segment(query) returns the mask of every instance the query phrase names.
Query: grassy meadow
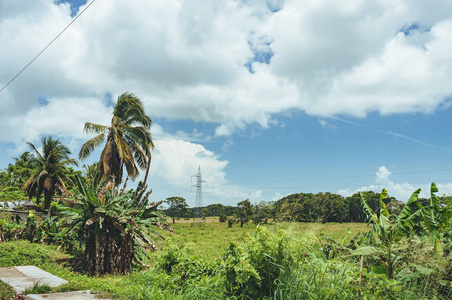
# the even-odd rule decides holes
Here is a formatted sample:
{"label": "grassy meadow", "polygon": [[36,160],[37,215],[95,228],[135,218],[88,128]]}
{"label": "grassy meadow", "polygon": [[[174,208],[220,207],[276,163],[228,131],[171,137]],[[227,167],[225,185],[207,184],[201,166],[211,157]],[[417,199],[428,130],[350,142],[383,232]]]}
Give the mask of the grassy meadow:
{"label": "grassy meadow", "polygon": [[[362,299],[448,299],[452,289],[446,286],[452,282],[450,265],[442,259],[435,259],[432,255],[432,244],[427,240],[411,239],[408,244],[396,244],[405,254],[401,258],[407,267],[397,269],[398,274],[395,279],[388,279],[373,256],[365,256],[364,268],[360,271],[359,257],[341,246],[352,242],[352,237],[367,232],[372,228],[365,223],[279,223],[275,222],[258,226],[250,222],[241,227],[236,223],[230,228],[225,224],[209,218],[205,222],[199,223],[181,219],[172,225],[175,233],[161,232],[166,238],[165,242],[160,239],[158,251],[149,252],[149,257],[142,260],[148,267],[137,264],[130,274],[91,276],[86,273],[81,248],[70,252],[54,245],[44,245],[20,240],[0,243],[0,267],[20,265],[35,265],[70,282],[53,289],[53,293],[88,289],[102,297],[118,299],[289,299],[357,299],[359,294]],[[0,299],[12,299],[13,295],[3,283],[0,287]],[[358,284],[362,272],[362,287]]]}
{"label": "grassy meadow", "polygon": [[[55,246],[30,243],[26,241],[12,241],[0,244],[0,252],[4,255],[0,256],[0,267],[6,267],[20,265],[35,265],[70,282],[52,290],[58,292],[89,289],[101,296],[123,299],[213,299],[217,295],[212,295],[198,284],[189,293],[187,289],[181,290],[171,289],[175,285],[170,276],[157,271],[157,264],[165,250],[173,244],[189,248],[192,256],[199,258],[209,266],[217,263],[231,242],[241,244],[249,239],[257,227],[252,222],[245,224],[242,228],[238,223],[229,228],[226,223],[221,223],[216,219],[209,218],[205,222],[195,223],[191,220],[177,220],[172,226],[175,233],[161,232],[167,239],[158,241],[160,250],[148,252],[150,258],[143,261],[151,266],[147,268],[139,266],[131,273],[126,275],[106,275],[94,277],[84,274],[83,269],[77,257],[80,253],[75,252],[70,254]],[[362,223],[331,223],[327,224],[307,223],[270,223],[263,226],[270,232],[277,234],[282,228],[294,241],[301,240],[306,240],[310,237],[317,236],[322,233],[339,240],[346,232],[349,227],[354,233],[364,231],[368,229],[367,225]],[[6,299],[12,294],[3,283],[0,287],[3,291],[0,295]],[[212,284],[218,288],[219,282],[207,282],[206,289]],[[204,285],[205,277],[199,280]]]}
{"label": "grassy meadow", "polygon": [[[177,219],[175,224],[171,223],[170,226],[174,229],[174,233],[170,234],[162,232],[171,241],[179,245],[188,244],[192,244],[194,253],[198,256],[204,259],[210,260],[218,258],[222,255],[222,250],[226,248],[230,242],[243,243],[251,233],[256,229],[256,225],[251,222],[247,223],[241,228],[239,224],[235,224],[229,229],[226,223],[220,223],[217,218],[206,218],[206,222],[198,222],[196,223],[192,220]],[[275,223],[271,222],[263,225],[271,231],[275,232],[281,229],[285,230],[291,238],[301,240],[306,239],[310,236],[318,236],[322,234],[339,241],[347,232],[349,227],[353,234],[371,229],[366,223],[310,223],[290,222]]]}

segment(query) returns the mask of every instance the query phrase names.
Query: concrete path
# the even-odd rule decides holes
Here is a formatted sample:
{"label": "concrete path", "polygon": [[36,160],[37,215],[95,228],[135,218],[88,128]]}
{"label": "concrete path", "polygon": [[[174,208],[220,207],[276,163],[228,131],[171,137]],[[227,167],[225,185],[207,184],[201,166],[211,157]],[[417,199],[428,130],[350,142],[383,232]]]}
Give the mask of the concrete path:
{"label": "concrete path", "polygon": [[56,287],[69,281],[64,280],[41,269],[34,266],[17,266],[15,267],[0,268],[0,279],[9,285],[18,293],[22,293],[26,289],[32,287],[34,283],[38,282],[43,285],[47,285],[51,287]]}
{"label": "concrete path", "polygon": [[24,300],[44,300],[42,299],[51,300],[63,300],[67,299],[80,300],[89,299],[93,299],[96,297],[92,294],[90,294],[90,291],[77,291],[77,292],[55,293],[49,294],[31,295],[27,295]]}
{"label": "concrete path", "polygon": [[[32,287],[34,283],[38,282],[43,285],[47,285],[51,287],[56,287],[69,282],[34,266],[17,266],[15,267],[0,268],[0,280],[6,283],[12,287],[16,293],[23,293],[25,289]],[[90,291],[75,291],[77,292],[57,293],[34,295],[30,294],[26,296],[25,300],[41,300],[39,299],[56,300],[73,299],[75,300],[92,299],[96,296],[90,293]]]}

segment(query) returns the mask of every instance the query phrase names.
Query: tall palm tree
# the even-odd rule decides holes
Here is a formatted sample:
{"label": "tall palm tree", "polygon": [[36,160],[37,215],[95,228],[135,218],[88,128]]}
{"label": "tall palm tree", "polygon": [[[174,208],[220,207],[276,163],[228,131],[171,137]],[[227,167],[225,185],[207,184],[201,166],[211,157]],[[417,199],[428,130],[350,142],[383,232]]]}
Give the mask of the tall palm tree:
{"label": "tall palm tree", "polygon": [[37,203],[39,204],[40,197],[44,192],[45,208],[50,209],[51,198],[54,194],[66,189],[63,179],[70,180],[67,175],[68,171],[67,165],[78,165],[76,160],[70,158],[71,151],[57,139],[55,140],[50,136],[42,138],[42,153],[39,152],[35,146],[29,142],[27,143],[33,152],[29,161],[30,165],[34,167],[36,171],[32,175],[23,185],[22,188],[28,195],[30,197],[36,196]]}
{"label": "tall palm tree", "polygon": [[129,177],[133,180],[139,175],[139,169],[144,170],[149,168],[151,151],[154,147],[150,130],[153,121],[145,113],[140,99],[133,94],[126,92],[118,97],[118,99],[113,109],[113,115],[110,126],[102,125],[86,122],[84,129],[85,133],[96,133],[97,135],[85,143],[82,147],[79,154],[79,158],[83,159],[90,155],[95,148],[106,142],[99,161],[98,168],[103,177],[107,177],[114,176],[117,183],[121,182],[124,166]]}

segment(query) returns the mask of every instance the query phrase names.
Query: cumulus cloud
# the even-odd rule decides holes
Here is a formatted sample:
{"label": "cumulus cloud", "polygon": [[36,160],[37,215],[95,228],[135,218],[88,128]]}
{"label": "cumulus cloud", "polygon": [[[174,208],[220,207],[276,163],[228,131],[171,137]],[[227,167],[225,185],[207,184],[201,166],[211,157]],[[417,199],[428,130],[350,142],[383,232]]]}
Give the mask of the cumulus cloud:
{"label": "cumulus cloud", "polygon": [[[424,1],[378,1],[274,0],[263,1],[139,0],[111,0],[95,3],[28,68],[0,94],[0,133],[0,142],[22,145],[24,141],[36,141],[41,136],[50,134],[74,140],[74,145],[86,138],[82,136],[83,122],[90,121],[108,125],[112,100],[106,101],[105,94],[114,98],[126,91],[133,92],[142,99],[146,110],[151,117],[169,120],[189,120],[214,124],[214,132],[190,131],[167,135],[159,125],[154,126],[157,149],[154,167],[158,174],[175,185],[179,185],[201,165],[205,174],[211,174],[212,193],[243,197],[263,195],[253,190],[249,193],[228,184],[225,178],[227,161],[195,142],[228,137],[224,149],[233,142],[230,138],[235,132],[247,130],[251,125],[266,128],[278,123],[279,114],[300,110],[318,117],[323,126],[328,126],[328,118],[364,117],[372,111],[383,115],[419,112],[430,113],[450,106],[452,93],[452,1],[442,0],[432,3]],[[57,35],[73,19],[71,6],[63,1],[40,0],[30,1],[0,1],[0,42],[3,46],[0,57],[0,89]],[[394,190],[413,190],[411,186],[394,183]],[[390,176],[382,170],[380,175],[391,185]]]}
{"label": "cumulus cloud", "polygon": [[157,174],[163,177],[169,182],[175,185],[186,185],[192,175],[195,175],[199,166],[204,174],[204,179],[214,186],[226,184],[224,169],[229,162],[219,159],[219,156],[210,151],[205,149],[202,145],[180,140],[155,140],[155,152],[153,155],[153,162],[152,173]]}
{"label": "cumulus cloud", "polygon": [[[77,98],[81,101],[88,97],[102,97],[107,93],[117,95],[125,91],[133,91],[142,98],[150,115],[171,120],[184,119],[217,123],[216,136],[230,135],[254,123],[265,128],[273,124],[275,114],[296,109],[318,116],[350,115],[362,117],[374,111],[384,114],[419,112],[429,113],[448,104],[451,95],[452,21],[448,13],[452,8],[450,0],[427,3],[423,1],[344,1],[336,3],[329,1],[212,1],[125,1],[114,0],[94,4],[50,47],[0,95],[2,124],[0,130],[24,135],[9,125],[38,109],[37,98],[44,97],[65,103]],[[30,4],[26,0],[0,3],[0,41],[9,47],[2,47],[0,79],[2,86],[71,21],[71,7],[66,3],[38,0]],[[3,139],[13,142],[17,140],[6,134]]]}
{"label": "cumulus cloud", "polygon": [[[424,198],[430,198],[430,183],[423,183],[418,185],[412,184],[407,182],[399,183],[393,181],[389,178],[392,172],[388,170],[385,166],[381,166],[375,174],[376,175],[375,184],[367,186],[364,186],[355,190],[343,189],[345,190],[340,190],[336,193],[346,196],[349,196],[356,193],[360,191],[370,191],[381,192],[383,188],[387,190],[389,195],[399,200],[406,202],[414,191],[421,187],[421,192],[419,197]],[[450,183],[438,183],[436,184],[439,190],[439,195],[449,195],[452,191],[452,182]]]}
{"label": "cumulus cloud", "polygon": [[[178,192],[180,196],[190,200],[189,204],[194,206],[194,195],[195,187],[191,193],[189,188],[196,184],[196,175],[200,166],[204,183],[203,182],[204,204],[222,203],[226,205],[235,205],[238,200],[250,199],[253,203],[265,200],[265,196],[260,189],[254,189],[248,190],[243,187],[231,184],[226,178],[226,174],[227,160],[222,160],[220,156],[208,150],[202,145],[186,141],[173,139],[169,139],[155,140],[155,148],[150,171],[150,175],[154,178],[160,177],[172,187],[169,193]],[[159,185],[151,185],[158,195],[165,195],[165,193],[160,191]],[[174,196],[174,194],[166,194],[168,196]]]}

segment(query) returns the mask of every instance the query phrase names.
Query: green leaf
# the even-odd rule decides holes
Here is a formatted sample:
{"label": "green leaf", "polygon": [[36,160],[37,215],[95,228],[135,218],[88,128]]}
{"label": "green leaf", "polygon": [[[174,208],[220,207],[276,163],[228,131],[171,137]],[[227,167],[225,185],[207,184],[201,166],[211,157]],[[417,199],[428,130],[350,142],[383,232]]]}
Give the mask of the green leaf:
{"label": "green leaf", "polygon": [[443,280],[439,280],[439,283],[443,286],[447,286],[452,287],[452,281]]}
{"label": "green leaf", "polygon": [[380,200],[379,198],[380,204],[380,215],[384,215],[384,216],[389,218],[390,215],[388,211],[384,202],[382,201],[387,198],[388,198],[388,194],[386,189],[383,189],[381,193],[380,194]]}
{"label": "green leaf", "polygon": [[367,202],[365,194],[361,192],[359,192],[359,193],[361,197],[361,204],[362,202],[364,212],[365,212],[369,219],[369,222],[373,222],[374,224],[378,224],[378,217],[376,213],[371,209]]}
{"label": "green leaf", "polygon": [[363,246],[351,251],[351,254],[354,255],[361,255],[366,256],[378,253],[383,253],[385,252],[381,249],[376,247],[370,246]]}
{"label": "green leaf", "polygon": [[421,191],[420,187],[412,194],[404,207],[398,217],[396,223],[402,222],[403,221],[407,219],[413,214],[422,208],[422,206],[418,201],[418,197]]}

